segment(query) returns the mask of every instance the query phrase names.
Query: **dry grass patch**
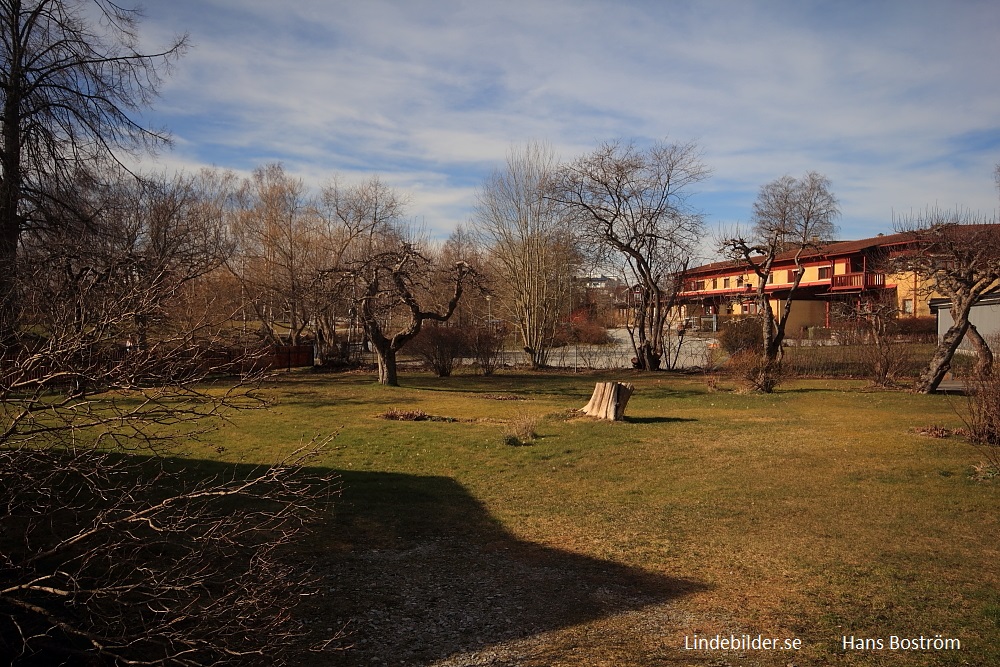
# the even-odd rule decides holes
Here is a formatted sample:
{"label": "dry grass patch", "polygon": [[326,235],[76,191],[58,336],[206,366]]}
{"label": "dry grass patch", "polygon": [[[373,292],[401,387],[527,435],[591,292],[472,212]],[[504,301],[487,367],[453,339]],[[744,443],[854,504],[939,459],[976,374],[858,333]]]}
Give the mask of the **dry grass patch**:
{"label": "dry grass patch", "polygon": [[[225,458],[268,461],[301,435],[341,428],[320,464],[343,473],[346,493],[338,520],[317,538],[317,561],[328,570],[330,595],[317,603],[324,623],[354,622],[356,648],[337,657],[343,667],[401,660],[378,644],[396,628],[402,636],[419,638],[422,665],[520,664],[728,664],[744,667],[826,664],[895,666],[1000,664],[1000,599],[998,479],[977,479],[974,468],[983,456],[961,438],[928,438],[912,430],[929,424],[952,431],[963,426],[948,397],[861,390],[865,381],[789,381],[767,396],[708,391],[700,378],[657,374],[628,376],[636,388],[623,424],[537,417],[531,431],[545,430],[531,447],[508,447],[497,441],[497,422],[509,428],[524,413],[522,402],[481,400],[482,395],[514,392],[530,398],[533,415],[570,414],[590,396],[595,376],[547,374],[490,377],[403,375],[401,389],[377,388],[369,378],[341,376],[286,386],[311,391],[299,399],[276,385],[277,410],[239,415],[200,452],[204,458],[220,458],[213,446],[225,446]],[[805,648],[797,655],[764,653],[710,655],[683,650],[683,637],[697,632],[799,637]],[[915,636],[940,633],[963,640],[961,653],[844,653],[840,636]],[[378,584],[362,566],[384,562],[388,573],[407,561],[426,569],[427,590],[401,599],[394,587]],[[634,584],[647,575],[684,584],[647,600],[636,588],[618,589],[606,575],[623,567]],[[398,405],[430,414],[450,414],[463,421],[399,423],[370,417]],[[550,596],[559,613],[523,620],[516,605],[540,611]],[[571,595],[583,595],[594,615],[574,616]],[[336,541],[348,560],[322,548]],[[449,573],[468,583],[449,589]]]}

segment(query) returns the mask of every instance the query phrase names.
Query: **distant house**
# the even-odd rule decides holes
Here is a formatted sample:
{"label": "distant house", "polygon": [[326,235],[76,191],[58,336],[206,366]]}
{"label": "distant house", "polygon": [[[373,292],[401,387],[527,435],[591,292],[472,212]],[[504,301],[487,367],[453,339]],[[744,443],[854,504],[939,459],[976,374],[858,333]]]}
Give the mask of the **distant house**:
{"label": "distant house", "polygon": [[[911,234],[901,233],[853,241],[832,242],[817,250],[808,250],[799,257],[803,275],[795,294],[787,328],[788,334],[809,327],[829,327],[836,314],[837,304],[855,305],[892,299],[902,316],[927,316],[931,314],[927,296],[922,296],[922,285],[913,273],[887,273],[887,261],[895,254],[905,251],[913,243]],[[756,315],[756,296],[757,276],[744,265],[733,261],[724,261],[689,269],[684,287],[678,296],[681,317],[698,322],[704,328],[715,328],[724,318]],[[773,265],[769,282],[765,289],[775,312],[780,312],[779,304],[787,297],[796,275],[795,251],[778,256]]]}
{"label": "distant house", "polygon": [[[975,325],[981,335],[992,345],[992,340],[1000,336],[1000,288],[985,293],[971,309],[969,318],[971,323]],[[946,298],[935,298],[930,300],[929,306],[932,312],[936,314],[937,320],[937,334],[939,341],[954,323],[950,311],[951,301]],[[960,350],[974,350],[966,337],[959,346]]]}

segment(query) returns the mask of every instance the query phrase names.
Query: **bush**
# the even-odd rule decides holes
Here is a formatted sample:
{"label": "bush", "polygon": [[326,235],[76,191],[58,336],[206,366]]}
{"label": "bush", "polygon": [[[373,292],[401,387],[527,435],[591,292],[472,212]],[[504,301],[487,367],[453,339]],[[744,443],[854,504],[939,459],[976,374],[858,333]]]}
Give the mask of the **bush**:
{"label": "bush", "polygon": [[747,351],[757,352],[763,350],[763,335],[761,323],[758,318],[749,318],[725,322],[721,328],[717,338],[719,344],[725,352],[732,355]]}
{"label": "bush", "polygon": [[610,335],[606,327],[598,323],[591,320],[585,320],[581,321],[572,321],[571,326],[570,337],[572,342],[580,344],[591,345],[607,345],[613,343],[614,339]]}
{"label": "bush", "polygon": [[912,317],[903,316],[895,319],[895,333],[913,342],[936,342],[937,338],[937,320],[934,316]]}
{"label": "bush", "polygon": [[377,416],[383,419],[401,421],[424,421],[430,418],[426,413],[420,410],[404,410],[396,408],[391,408]]}
{"label": "bush", "polygon": [[470,353],[484,376],[491,376],[501,364],[503,348],[508,332],[505,326],[499,326],[495,325],[477,326],[468,331],[467,342]]}
{"label": "bush", "polygon": [[976,373],[966,380],[967,408],[965,414],[961,415],[966,427],[970,442],[981,450],[993,472],[1000,472],[1000,371],[995,367],[991,371]]}
{"label": "bush", "polygon": [[771,393],[780,383],[784,374],[784,369],[780,361],[769,361],[760,352],[744,350],[732,355],[727,363],[727,367],[743,393]]}
{"label": "bush", "polygon": [[420,358],[440,377],[449,377],[456,363],[463,357],[469,354],[469,347],[466,333],[461,328],[435,323],[424,324],[420,332],[407,346],[407,350]]}
{"label": "bush", "polygon": [[511,419],[503,433],[502,439],[505,444],[512,446],[521,446],[529,443],[537,438],[537,434],[536,430],[539,420],[538,418],[524,413],[522,413]]}

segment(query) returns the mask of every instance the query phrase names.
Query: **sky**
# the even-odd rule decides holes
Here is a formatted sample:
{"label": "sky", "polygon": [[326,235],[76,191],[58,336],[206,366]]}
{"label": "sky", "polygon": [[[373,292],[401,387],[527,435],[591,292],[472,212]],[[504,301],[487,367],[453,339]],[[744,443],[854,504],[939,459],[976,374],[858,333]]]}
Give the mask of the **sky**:
{"label": "sky", "polygon": [[147,51],[187,32],[192,46],[162,86],[160,98],[142,120],[173,132],[174,148],[156,157],[156,168],[170,170],[214,166],[245,172],[274,161],[316,189],[336,176],[343,182],[359,182],[375,174],[409,198],[408,214],[439,239],[472,218],[477,189],[513,148],[535,140],[547,143],[567,162],[615,138],[645,146],[655,141],[696,142],[713,176],[695,188],[690,202],[703,212],[710,229],[747,222],[760,186],[777,178],[815,170],[827,176],[841,205],[840,239],[862,238],[892,232],[893,218],[939,206],[994,213],[1000,203],[993,173],[1000,156],[1000,3],[995,0],[778,1],[754,0],[426,0],[148,0],[141,34]]}

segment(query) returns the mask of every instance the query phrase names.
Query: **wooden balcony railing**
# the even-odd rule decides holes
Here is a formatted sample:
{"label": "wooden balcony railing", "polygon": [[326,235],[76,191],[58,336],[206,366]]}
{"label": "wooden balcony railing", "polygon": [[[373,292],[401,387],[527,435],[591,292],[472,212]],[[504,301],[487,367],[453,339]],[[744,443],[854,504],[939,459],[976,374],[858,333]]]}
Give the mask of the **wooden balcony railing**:
{"label": "wooden balcony railing", "polygon": [[880,273],[866,272],[859,272],[832,276],[831,290],[838,290],[881,288],[885,286],[885,275]]}

